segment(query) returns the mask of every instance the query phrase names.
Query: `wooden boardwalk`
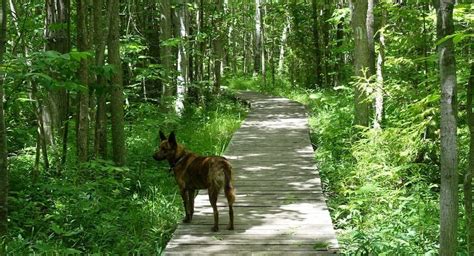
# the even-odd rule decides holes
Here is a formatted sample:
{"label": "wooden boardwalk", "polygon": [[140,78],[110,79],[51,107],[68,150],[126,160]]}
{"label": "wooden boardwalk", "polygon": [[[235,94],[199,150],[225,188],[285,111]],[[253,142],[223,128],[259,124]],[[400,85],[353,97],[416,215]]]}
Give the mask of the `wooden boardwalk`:
{"label": "wooden boardwalk", "polygon": [[194,219],[191,224],[180,224],[165,250],[165,255],[324,255],[337,253],[338,244],[322,190],[319,175],[314,165],[314,154],[310,141],[305,108],[300,104],[284,98],[271,97],[251,92],[240,92],[238,97],[250,103],[251,110],[241,127],[233,136],[225,155],[232,163],[237,197],[234,205],[235,223],[235,231],[226,230],[228,219],[228,210],[224,194],[220,194],[218,201],[220,232],[210,232],[213,222],[212,211],[206,191],[202,190],[196,198]]}

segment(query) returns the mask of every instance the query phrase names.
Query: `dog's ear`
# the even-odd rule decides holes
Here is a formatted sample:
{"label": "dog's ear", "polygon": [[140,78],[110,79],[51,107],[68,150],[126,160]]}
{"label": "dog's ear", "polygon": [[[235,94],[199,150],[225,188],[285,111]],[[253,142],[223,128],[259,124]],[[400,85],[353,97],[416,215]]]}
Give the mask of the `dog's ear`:
{"label": "dog's ear", "polygon": [[177,147],[177,143],[176,138],[174,131],[173,130],[169,136],[168,141],[173,148]]}
{"label": "dog's ear", "polygon": [[160,130],[159,132],[160,140],[163,141],[167,139],[163,132]]}

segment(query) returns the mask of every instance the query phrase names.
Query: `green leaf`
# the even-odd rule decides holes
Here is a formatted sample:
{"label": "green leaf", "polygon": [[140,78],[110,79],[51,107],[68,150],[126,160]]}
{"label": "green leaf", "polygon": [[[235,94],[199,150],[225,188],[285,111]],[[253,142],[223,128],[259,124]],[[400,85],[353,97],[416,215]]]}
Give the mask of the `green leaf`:
{"label": "green leaf", "polygon": [[75,91],[80,91],[82,92],[87,90],[87,87],[81,84],[70,81],[66,81],[61,83],[56,87],[63,87],[70,90]]}
{"label": "green leaf", "polygon": [[466,34],[462,32],[461,32],[446,36],[445,37],[441,39],[436,42],[436,46],[438,46],[443,43],[451,39],[452,39],[454,44],[456,44],[465,39],[466,38],[470,37],[474,37],[474,34]]}
{"label": "green leaf", "polygon": [[77,61],[82,61],[80,60],[85,59],[90,57],[93,55],[89,52],[85,52],[73,51],[74,52],[70,52],[69,55],[71,59]]}
{"label": "green leaf", "polygon": [[64,234],[64,230],[57,224],[53,222],[50,228],[51,228],[52,231],[59,235],[60,235]]}

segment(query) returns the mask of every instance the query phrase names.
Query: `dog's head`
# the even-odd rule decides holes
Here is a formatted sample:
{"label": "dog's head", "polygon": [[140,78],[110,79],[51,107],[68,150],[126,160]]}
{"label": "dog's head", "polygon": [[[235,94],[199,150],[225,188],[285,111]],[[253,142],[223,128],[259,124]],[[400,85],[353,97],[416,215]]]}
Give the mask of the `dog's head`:
{"label": "dog's head", "polygon": [[178,145],[176,139],[175,133],[173,132],[172,131],[168,138],[164,135],[162,131],[159,132],[160,140],[160,144],[158,149],[154,151],[153,158],[158,161],[166,160],[164,159],[171,161],[175,160],[177,153],[178,149]]}

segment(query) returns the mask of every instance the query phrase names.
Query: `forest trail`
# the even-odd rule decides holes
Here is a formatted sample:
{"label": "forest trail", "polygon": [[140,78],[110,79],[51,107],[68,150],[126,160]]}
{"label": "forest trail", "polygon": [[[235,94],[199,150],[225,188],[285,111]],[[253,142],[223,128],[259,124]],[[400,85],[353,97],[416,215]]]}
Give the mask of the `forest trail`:
{"label": "forest trail", "polygon": [[310,142],[307,116],[304,106],[298,103],[284,98],[272,97],[252,92],[240,92],[237,96],[251,105],[251,110],[239,130],[234,134],[225,154],[232,164],[234,171],[234,181],[237,197],[234,205],[235,223],[235,230],[231,231],[225,230],[229,219],[227,204],[222,191],[218,200],[220,232],[210,232],[213,222],[212,211],[206,190],[201,190],[196,198],[194,219],[191,224],[180,224],[165,250],[165,255],[278,255],[316,255],[337,254],[338,244],[333,226],[322,191],[320,178],[314,162],[314,153]]}

